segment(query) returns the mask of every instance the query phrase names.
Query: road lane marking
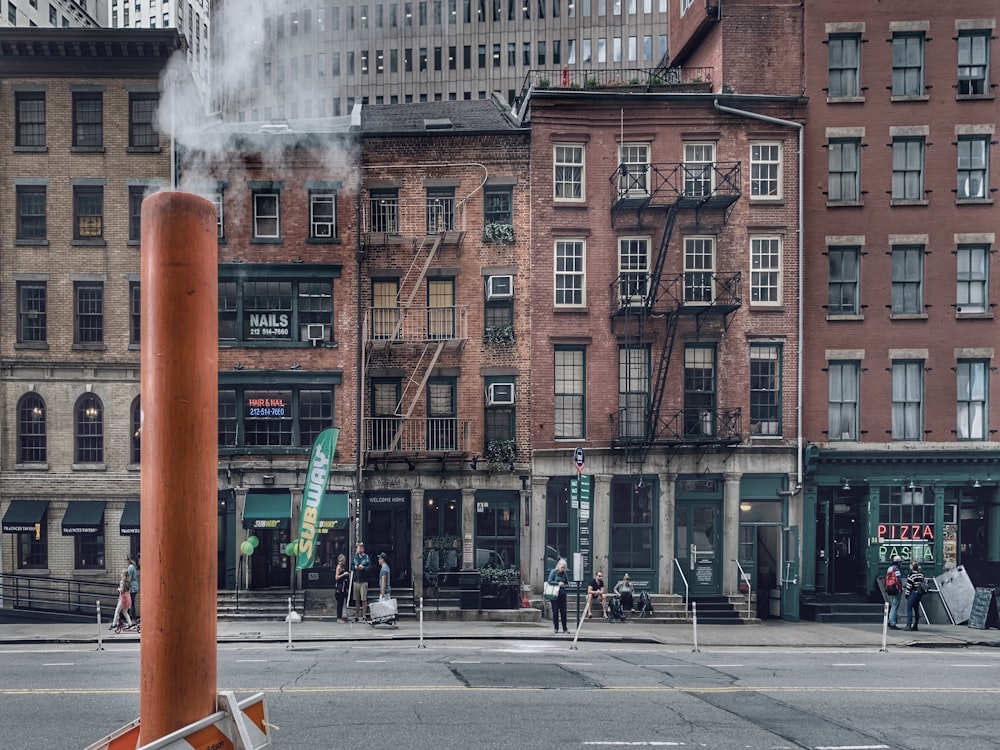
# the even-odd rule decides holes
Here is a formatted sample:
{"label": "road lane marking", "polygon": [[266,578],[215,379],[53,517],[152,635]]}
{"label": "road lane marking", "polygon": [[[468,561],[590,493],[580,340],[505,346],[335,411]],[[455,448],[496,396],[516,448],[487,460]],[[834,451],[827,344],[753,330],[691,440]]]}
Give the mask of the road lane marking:
{"label": "road lane marking", "polygon": [[882,744],[876,745],[853,745],[831,746],[818,746],[813,750],[888,750],[889,746]]}
{"label": "road lane marking", "polygon": [[453,660],[448,663],[455,664],[480,664],[483,663],[479,660]]}
{"label": "road lane marking", "polygon": [[680,742],[664,741],[584,741],[582,745],[595,746],[627,747],[642,746],[667,747],[683,747],[684,743]]}
{"label": "road lane marking", "polygon": [[993,666],[988,664],[953,664],[949,666],[960,668],[966,668],[964,667],[973,668],[989,668]]}
{"label": "road lane marking", "polygon": [[864,663],[834,663],[830,666],[837,667],[864,667],[867,665]]}
{"label": "road lane marking", "polygon": [[387,661],[383,659],[379,659],[381,660],[356,660],[356,663],[384,663]]}
{"label": "road lane marking", "polygon": [[707,664],[704,666],[711,668],[728,668],[743,667],[743,664]]}
{"label": "road lane marking", "polygon": [[74,666],[76,663],[68,662],[61,662],[59,663],[43,663],[42,667],[43,666],[47,667],[64,666]]}
{"label": "road lane marking", "polygon": [[264,663],[268,661],[267,659],[237,659],[236,662],[239,663]]}

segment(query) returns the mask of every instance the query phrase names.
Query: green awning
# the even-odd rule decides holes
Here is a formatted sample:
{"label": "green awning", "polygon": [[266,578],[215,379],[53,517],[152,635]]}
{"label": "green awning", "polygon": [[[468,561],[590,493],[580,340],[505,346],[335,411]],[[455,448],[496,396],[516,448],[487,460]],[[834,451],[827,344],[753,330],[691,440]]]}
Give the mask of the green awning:
{"label": "green awning", "polygon": [[48,500],[12,500],[2,520],[2,533],[16,533],[27,532],[32,533],[36,531],[36,525],[40,524],[46,512],[48,505]]}
{"label": "green awning", "polygon": [[102,501],[70,501],[62,521],[62,535],[91,534],[103,533],[104,527],[103,517],[106,503]]}
{"label": "green awning", "polygon": [[127,501],[121,516],[120,523],[120,535],[140,535],[140,530],[141,510],[139,501]]}
{"label": "green awning", "polygon": [[291,522],[291,494],[287,491],[275,493],[250,492],[246,496],[243,513],[243,528],[248,529],[257,529],[261,530],[290,528]]}
{"label": "green awning", "polygon": [[349,518],[349,501],[347,492],[326,492],[324,497],[319,516],[319,530],[321,534],[330,530],[347,529]]}

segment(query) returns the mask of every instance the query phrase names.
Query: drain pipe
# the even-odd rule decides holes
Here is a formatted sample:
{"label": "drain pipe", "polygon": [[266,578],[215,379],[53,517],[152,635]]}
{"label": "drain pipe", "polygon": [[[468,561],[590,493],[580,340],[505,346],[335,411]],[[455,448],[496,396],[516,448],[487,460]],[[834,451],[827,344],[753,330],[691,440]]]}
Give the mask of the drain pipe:
{"label": "drain pipe", "polygon": [[804,239],[803,228],[804,208],[803,203],[804,179],[804,127],[802,123],[724,106],[716,98],[713,105],[718,111],[771,123],[796,129],[798,134],[798,226],[797,230],[798,240],[798,258],[799,290],[797,308],[797,362],[796,395],[797,471],[796,486],[791,494],[795,494],[801,490],[803,482],[803,437],[802,433],[803,417],[803,309],[802,280],[804,272]]}

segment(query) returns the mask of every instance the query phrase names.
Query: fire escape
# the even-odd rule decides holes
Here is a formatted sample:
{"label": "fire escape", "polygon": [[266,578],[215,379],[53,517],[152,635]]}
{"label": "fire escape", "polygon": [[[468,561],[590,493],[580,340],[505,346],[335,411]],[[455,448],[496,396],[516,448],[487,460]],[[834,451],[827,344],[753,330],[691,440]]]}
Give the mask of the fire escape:
{"label": "fire escape", "polygon": [[[468,338],[467,306],[456,306],[453,282],[449,293],[435,294],[428,272],[438,257],[445,252],[460,253],[465,234],[465,205],[451,197],[429,197],[422,201],[401,201],[397,195],[370,193],[362,212],[362,234],[366,256],[377,259],[383,269],[405,269],[390,295],[383,291],[373,297],[364,317],[364,375],[363,458],[366,465],[385,466],[391,462],[406,463],[412,471],[417,460],[437,459],[443,463],[449,458],[467,456],[470,424],[457,416],[458,394],[450,394],[455,409],[448,414],[436,414],[428,396],[428,384],[435,369],[453,352],[460,352]],[[393,408],[386,408],[386,399],[376,396],[372,372],[402,372]]]}
{"label": "fire escape", "polygon": [[648,264],[636,257],[628,269],[622,259],[620,274],[609,288],[611,328],[624,353],[649,351],[649,364],[641,357],[619,361],[619,408],[612,416],[612,446],[624,451],[631,476],[640,477],[651,446],[706,448],[738,445],[742,439],[740,407],[726,408],[713,403],[696,405],[664,402],[677,328],[687,318],[698,331],[707,320],[720,321],[723,328],[742,303],[741,272],[716,272],[714,264],[683,263],[681,273],[667,273],[667,257],[675,225],[682,211],[697,227],[708,214],[725,224],[740,196],[740,162],[704,164],[621,164],[610,179],[612,228],[628,221],[629,226],[649,227],[654,240]]}

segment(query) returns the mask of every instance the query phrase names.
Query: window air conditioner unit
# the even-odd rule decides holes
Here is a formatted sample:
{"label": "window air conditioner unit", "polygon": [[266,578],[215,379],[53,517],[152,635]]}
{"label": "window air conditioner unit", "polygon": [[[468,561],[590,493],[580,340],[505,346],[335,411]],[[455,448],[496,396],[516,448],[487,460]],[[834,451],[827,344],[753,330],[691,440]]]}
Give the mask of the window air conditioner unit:
{"label": "window air conditioner unit", "polygon": [[514,405],[514,383],[509,382],[507,383],[493,383],[488,386],[487,391],[487,405]]}
{"label": "window air conditioner unit", "polygon": [[513,295],[513,279],[512,275],[498,275],[487,277],[487,300],[502,300],[511,299]]}
{"label": "window air conditioner unit", "polygon": [[315,347],[326,338],[326,328],[325,324],[318,324],[315,323],[306,325],[306,337]]}
{"label": "window air conditioner unit", "polygon": [[313,222],[313,236],[317,238],[328,238],[332,236],[332,230],[333,226],[332,223],[326,222]]}

